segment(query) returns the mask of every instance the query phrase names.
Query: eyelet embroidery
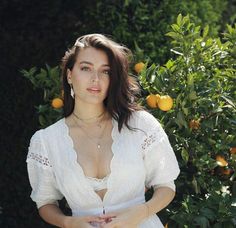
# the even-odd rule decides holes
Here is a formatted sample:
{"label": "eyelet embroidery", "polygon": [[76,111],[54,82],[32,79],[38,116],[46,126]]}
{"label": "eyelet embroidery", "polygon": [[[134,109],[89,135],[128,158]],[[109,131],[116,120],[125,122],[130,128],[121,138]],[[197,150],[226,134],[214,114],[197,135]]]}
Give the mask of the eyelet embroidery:
{"label": "eyelet embroidery", "polygon": [[31,152],[31,153],[28,154],[27,158],[30,159],[34,160],[45,166],[52,167],[52,166],[49,161],[47,157],[43,157],[42,155],[36,154]]}
{"label": "eyelet embroidery", "polygon": [[156,138],[156,135],[154,134],[149,135],[146,139],[145,137],[144,141],[141,146],[143,150],[146,150],[151,144],[155,142]]}

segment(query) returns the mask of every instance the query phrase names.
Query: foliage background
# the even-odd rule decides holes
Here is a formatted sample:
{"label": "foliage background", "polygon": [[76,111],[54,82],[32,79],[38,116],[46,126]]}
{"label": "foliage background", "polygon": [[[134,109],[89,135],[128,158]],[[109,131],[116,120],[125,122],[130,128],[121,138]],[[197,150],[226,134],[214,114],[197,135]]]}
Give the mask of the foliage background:
{"label": "foliage background", "polygon": [[20,69],[28,69],[33,66],[44,67],[46,62],[52,66],[58,65],[66,49],[73,43],[77,36],[87,33],[99,32],[113,35],[116,41],[123,43],[136,52],[136,61],[142,60],[148,57],[157,64],[163,64],[172,55],[170,51],[170,40],[164,34],[170,30],[170,25],[175,22],[176,18],[179,13],[185,14],[189,13],[192,20],[198,24],[204,25],[208,24],[210,28],[210,34],[214,36],[223,31],[226,23],[233,24],[235,20],[235,13],[236,5],[235,1],[217,0],[189,1],[185,0],[141,1],[130,0],[122,1],[109,0],[101,1],[74,1],[64,0],[38,1],[2,0],[0,8],[0,48],[2,57],[0,66],[1,72],[1,106],[2,114],[0,118],[1,139],[0,180],[0,227],[25,227],[51,227],[40,220],[35,206],[29,198],[30,190],[26,170],[25,158],[30,137],[39,128],[38,117],[35,112],[35,106],[43,102],[43,94],[41,90],[33,90],[30,82],[21,76]]}

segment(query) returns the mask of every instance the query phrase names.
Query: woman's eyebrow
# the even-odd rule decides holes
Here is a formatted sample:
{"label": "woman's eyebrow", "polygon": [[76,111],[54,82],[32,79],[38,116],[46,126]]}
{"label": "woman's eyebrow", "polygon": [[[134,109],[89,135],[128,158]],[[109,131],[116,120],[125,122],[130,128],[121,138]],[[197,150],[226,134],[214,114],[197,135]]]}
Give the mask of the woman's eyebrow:
{"label": "woman's eyebrow", "polygon": [[[94,64],[88,61],[81,61],[80,64],[85,64],[92,65]],[[102,64],[102,66],[109,67],[111,66],[108,64]]]}
{"label": "woman's eyebrow", "polygon": [[86,61],[81,61],[80,64],[85,64],[94,65],[90,62]]}

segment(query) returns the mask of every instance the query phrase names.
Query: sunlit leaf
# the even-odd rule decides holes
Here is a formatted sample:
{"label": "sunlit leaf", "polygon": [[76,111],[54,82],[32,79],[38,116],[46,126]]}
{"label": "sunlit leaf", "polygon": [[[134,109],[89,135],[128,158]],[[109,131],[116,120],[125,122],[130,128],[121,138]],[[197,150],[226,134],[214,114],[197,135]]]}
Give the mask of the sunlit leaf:
{"label": "sunlit leaf", "polygon": [[181,14],[180,13],[177,17],[177,25],[180,26],[182,25],[182,18],[183,18]]}
{"label": "sunlit leaf", "polygon": [[184,148],[182,148],[181,155],[182,159],[187,163],[189,159],[189,155],[186,149]]}

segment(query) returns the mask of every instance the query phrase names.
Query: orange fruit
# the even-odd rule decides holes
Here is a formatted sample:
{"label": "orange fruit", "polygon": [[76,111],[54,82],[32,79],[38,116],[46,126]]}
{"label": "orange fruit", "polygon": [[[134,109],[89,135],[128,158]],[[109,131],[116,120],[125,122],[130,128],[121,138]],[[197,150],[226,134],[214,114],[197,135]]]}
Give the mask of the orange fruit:
{"label": "orange fruit", "polygon": [[62,107],[63,105],[63,100],[59,98],[55,98],[53,99],[51,104],[53,108],[58,109]]}
{"label": "orange fruit", "polygon": [[232,154],[236,154],[236,147],[231,147],[230,150],[231,155]]}
{"label": "orange fruit", "polygon": [[134,69],[137,73],[140,73],[144,67],[146,65],[142,62],[138,62],[140,63],[135,64]]}
{"label": "orange fruit", "polygon": [[157,104],[159,101],[161,96],[158,94],[156,94],[157,100]]}
{"label": "orange fruit", "polygon": [[173,99],[168,95],[164,95],[166,96],[161,96],[158,102],[158,107],[163,111],[168,111],[172,108],[173,104]]}
{"label": "orange fruit", "polygon": [[218,170],[220,174],[228,176],[229,175],[234,171],[230,168],[226,167],[218,167]]}
{"label": "orange fruit", "polygon": [[158,94],[154,95],[156,94],[151,94],[147,96],[146,99],[147,105],[152,108],[157,108],[157,104],[160,98],[160,95]]}
{"label": "orange fruit", "polygon": [[222,174],[226,175],[230,175],[231,173],[231,169],[223,169],[222,172]]}
{"label": "orange fruit", "polygon": [[224,167],[228,165],[228,163],[223,156],[219,155],[216,156],[216,161],[219,166]]}
{"label": "orange fruit", "polygon": [[196,130],[199,129],[200,125],[200,121],[198,120],[191,120],[189,123],[189,127],[192,129]]}

